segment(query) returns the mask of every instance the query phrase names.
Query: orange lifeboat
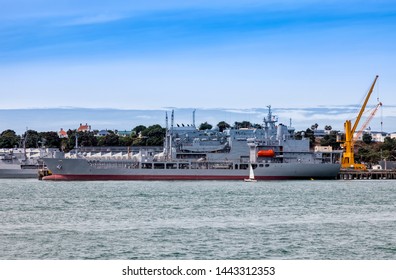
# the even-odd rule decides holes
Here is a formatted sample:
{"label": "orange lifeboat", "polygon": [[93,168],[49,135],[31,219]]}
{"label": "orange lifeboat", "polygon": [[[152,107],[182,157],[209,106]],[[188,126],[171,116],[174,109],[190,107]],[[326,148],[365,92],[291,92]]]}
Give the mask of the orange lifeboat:
{"label": "orange lifeboat", "polygon": [[259,158],[260,157],[275,157],[275,154],[274,150],[259,150],[257,154]]}

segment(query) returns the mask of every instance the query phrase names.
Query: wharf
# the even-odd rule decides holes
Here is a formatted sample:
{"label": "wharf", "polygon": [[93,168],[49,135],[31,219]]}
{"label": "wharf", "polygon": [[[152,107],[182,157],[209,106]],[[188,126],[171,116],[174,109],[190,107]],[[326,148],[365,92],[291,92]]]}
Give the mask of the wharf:
{"label": "wharf", "polygon": [[391,179],[396,179],[396,170],[351,170],[347,169],[349,170],[341,170],[338,175],[338,179],[343,180],[370,180]]}

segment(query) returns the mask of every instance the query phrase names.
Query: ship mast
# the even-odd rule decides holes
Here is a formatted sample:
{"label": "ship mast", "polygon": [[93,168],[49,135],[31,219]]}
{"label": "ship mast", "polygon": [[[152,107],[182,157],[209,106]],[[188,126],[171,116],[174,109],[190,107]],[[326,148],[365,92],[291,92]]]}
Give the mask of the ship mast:
{"label": "ship mast", "polygon": [[169,133],[168,120],[168,116],[167,112],[165,112],[166,114],[165,118],[166,126],[165,144],[164,151],[166,160],[168,158],[169,150],[169,144],[168,139]]}
{"label": "ship mast", "polygon": [[269,135],[268,132],[270,131],[272,132],[275,128],[275,123],[278,121],[276,117],[272,115],[271,106],[272,105],[269,105],[267,106],[268,110],[268,114],[266,119],[264,116],[264,123],[265,133],[266,139]]}
{"label": "ship mast", "polygon": [[193,127],[195,128],[196,127],[195,124],[195,114],[196,110],[194,108],[193,113]]}
{"label": "ship mast", "polygon": [[171,117],[171,125],[169,138],[168,142],[169,140],[169,151],[167,155],[170,158],[172,158],[172,140],[174,124],[174,110],[172,110]]}
{"label": "ship mast", "polygon": [[27,159],[26,145],[28,134],[28,127],[26,127],[26,130],[25,135],[23,139],[23,146],[24,156],[24,160],[26,163]]}
{"label": "ship mast", "polygon": [[77,130],[75,135],[76,141],[75,145],[76,155],[76,159],[78,156],[78,130]]}

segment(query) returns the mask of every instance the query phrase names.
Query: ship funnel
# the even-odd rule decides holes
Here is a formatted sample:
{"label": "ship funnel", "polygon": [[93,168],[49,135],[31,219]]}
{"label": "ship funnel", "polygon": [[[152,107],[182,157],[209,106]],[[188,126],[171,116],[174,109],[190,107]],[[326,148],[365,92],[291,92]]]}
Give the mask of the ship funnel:
{"label": "ship funnel", "polygon": [[283,125],[284,124],[279,124],[277,130],[277,134],[276,139],[279,140],[284,140],[285,136],[288,132],[287,126]]}

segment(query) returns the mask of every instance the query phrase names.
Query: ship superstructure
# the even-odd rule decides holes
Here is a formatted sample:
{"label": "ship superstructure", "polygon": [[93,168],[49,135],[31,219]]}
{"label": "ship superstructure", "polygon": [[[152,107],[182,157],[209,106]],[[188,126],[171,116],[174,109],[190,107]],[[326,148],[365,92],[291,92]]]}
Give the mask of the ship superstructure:
{"label": "ship superstructure", "polygon": [[44,168],[44,164],[41,158],[46,157],[53,154],[54,150],[55,151],[59,149],[45,148],[2,148],[0,151],[0,178],[37,178],[38,174],[38,170]]}

